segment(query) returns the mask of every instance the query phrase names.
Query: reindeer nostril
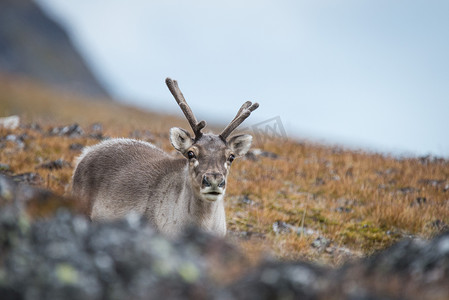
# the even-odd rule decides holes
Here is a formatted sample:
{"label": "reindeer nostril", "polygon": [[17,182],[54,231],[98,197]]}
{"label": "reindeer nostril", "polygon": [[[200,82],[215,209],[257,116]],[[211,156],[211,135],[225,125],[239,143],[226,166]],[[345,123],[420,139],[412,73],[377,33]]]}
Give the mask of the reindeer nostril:
{"label": "reindeer nostril", "polygon": [[203,176],[202,185],[207,187],[211,186],[210,182],[207,180],[206,176]]}
{"label": "reindeer nostril", "polygon": [[225,179],[223,179],[218,186],[220,187],[224,187],[226,183]]}

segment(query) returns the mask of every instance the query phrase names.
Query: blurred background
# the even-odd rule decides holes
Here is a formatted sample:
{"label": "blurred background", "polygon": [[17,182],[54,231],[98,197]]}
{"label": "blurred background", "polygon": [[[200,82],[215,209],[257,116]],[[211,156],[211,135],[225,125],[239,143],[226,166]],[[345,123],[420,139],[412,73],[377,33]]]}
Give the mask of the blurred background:
{"label": "blurred background", "polygon": [[245,100],[258,101],[261,106],[246,124],[250,125],[279,116],[289,137],[306,139],[402,156],[430,154],[449,158],[449,1],[386,0],[374,1],[346,0],[337,2],[329,0],[315,1],[207,1],[83,0],[71,1],[49,0],[1,0],[0,5],[0,72],[30,77],[57,87],[96,97],[109,97],[127,104],[164,113],[181,114],[163,81],[168,76],[177,79],[186,98],[198,118],[217,124],[228,123]]}

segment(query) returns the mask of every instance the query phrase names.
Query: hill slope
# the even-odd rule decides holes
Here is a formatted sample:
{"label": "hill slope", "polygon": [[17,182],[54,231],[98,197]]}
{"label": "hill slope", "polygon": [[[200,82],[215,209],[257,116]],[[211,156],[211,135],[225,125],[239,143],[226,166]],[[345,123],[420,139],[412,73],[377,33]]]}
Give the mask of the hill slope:
{"label": "hill slope", "polygon": [[30,0],[1,0],[0,5],[0,71],[7,72],[27,77],[33,78],[56,87],[96,97],[108,97],[108,94],[92,73],[81,56],[74,47],[64,29],[57,23],[46,16],[37,4]]}

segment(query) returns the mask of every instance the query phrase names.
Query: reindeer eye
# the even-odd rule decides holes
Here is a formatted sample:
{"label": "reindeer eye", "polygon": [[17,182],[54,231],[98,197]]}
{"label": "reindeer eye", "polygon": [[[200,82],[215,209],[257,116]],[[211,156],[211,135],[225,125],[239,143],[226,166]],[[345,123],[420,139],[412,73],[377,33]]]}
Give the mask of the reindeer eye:
{"label": "reindeer eye", "polygon": [[193,151],[188,151],[187,155],[189,159],[197,158],[196,157],[196,156]]}
{"label": "reindeer eye", "polygon": [[231,164],[234,160],[235,158],[235,156],[233,154],[231,154],[228,159]]}

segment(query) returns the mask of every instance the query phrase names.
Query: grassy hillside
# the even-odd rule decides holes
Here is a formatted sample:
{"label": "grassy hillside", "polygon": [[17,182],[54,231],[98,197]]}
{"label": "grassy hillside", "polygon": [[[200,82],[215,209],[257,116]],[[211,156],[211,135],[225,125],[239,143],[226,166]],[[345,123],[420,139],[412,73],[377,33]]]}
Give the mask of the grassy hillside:
{"label": "grassy hillside", "polygon": [[[405,236],[416,235],[427,238],[448,228],[449,220],[449,161],[429,157],[398,159],[377,154],[366,153],[304,142],[272,140],[260,147],[265,151],[276,154],[277,158],[261,156],[237,160],[233,165],[227,190],[226,203],[229,236],[244,248],[250,259],[257,259],[260,253],[268,253],[284,259],[304,258],[324,264],[337,265],[351,258],[365,255],[386,247]],[[75,158],[80,154],[82,146],[95,144],[104,137],[135,137],[149,141],[168,151],[173,151],[168,139],[169,127],[180,126],[190,130],[185,120],[172,116],[164,116],[113,103],[63,94],[24,80],[13,79],[2,76],[0,80],[0,116],[18,114],[21,118],[21,127],[14,130],[0,128],[0,169],[12,175],[36,172],[39,176],[21,176],[36,185],[48,188],[61,195],[68,191]],[[75,124],[72,128],[74,135],[64,134],[62,127]]]}

